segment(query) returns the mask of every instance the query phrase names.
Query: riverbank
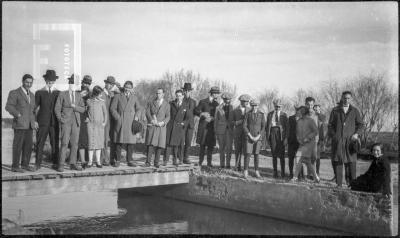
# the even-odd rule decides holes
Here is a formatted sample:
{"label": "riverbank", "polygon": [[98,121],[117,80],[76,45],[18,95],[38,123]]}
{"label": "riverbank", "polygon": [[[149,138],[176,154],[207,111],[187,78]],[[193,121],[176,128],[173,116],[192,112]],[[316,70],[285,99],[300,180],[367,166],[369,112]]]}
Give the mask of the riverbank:
{"label": "riverbank", "polygon": [[383,236],[392,235],[397,233],[393,225],[393,200],[387,199],[380,194],[355,192],[345,188],[336,188],[328,182],[317,184],[307,181],[296,183],[265,177],[260,179],[252,178],[245,178],[233,171],[214,168],[192,172],[189,184],[177,186],[145,189],[149,193],[201,204],[229,209],[303,224],[345,232],[356,235],[372,235]]}

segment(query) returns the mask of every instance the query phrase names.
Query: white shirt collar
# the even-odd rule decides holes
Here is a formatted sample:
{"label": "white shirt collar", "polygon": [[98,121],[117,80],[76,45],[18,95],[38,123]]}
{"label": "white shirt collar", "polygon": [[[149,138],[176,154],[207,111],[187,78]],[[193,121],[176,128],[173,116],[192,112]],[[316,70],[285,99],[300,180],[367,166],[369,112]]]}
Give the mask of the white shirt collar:
{"label": "white shirt collar", "polygon": [[21,88],[24,92],[27,96],[27,94],[28,92],[22,85]]}

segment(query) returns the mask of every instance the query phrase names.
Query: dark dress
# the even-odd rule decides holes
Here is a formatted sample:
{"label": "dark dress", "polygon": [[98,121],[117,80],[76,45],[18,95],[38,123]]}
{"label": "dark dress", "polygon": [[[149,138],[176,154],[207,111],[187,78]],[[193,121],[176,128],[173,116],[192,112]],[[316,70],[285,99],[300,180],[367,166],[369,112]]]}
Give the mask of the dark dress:
{"label": "dark dress", "polygon": [[390,185],[391,181],[391,172],[390,163],[386,157],[374,158],[367,172],[359,177],[350,184],[351,190],[370,192],[376,193],[381,192],[384,194],[392,194]]}
{"label": "dark dress", "polygon": [[[78,148],[81,149],[88,149],[88,132],[87,123],[85,122],[88,116],[87,111],[86,111],[81,115],[80,119],[81,123],[80,124],[80,130],[79,135]],[[85,108],[87,105],[87,100],[89,99],[89,95],[88,95],[84,97],[83,97]]]}

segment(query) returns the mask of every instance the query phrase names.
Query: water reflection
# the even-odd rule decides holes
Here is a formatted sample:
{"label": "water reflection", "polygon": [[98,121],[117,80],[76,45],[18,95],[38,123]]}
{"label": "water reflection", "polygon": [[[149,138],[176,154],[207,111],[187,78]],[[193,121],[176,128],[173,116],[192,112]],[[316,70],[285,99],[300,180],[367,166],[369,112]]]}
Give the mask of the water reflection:
{"label": "water reflection", "polygon": [[[339,235],[343,233],[280,221],[259,216],[212,207],[133,192],[121,192],[89,193],[75,193],[46,196],[36,196],[11,199],[20,199],[18,201],[3,203],[3,218],[8,218],[18,213],[21,209],[25,215],[24,222],[26,228],[33,229],[39,234],[186,234],[246,234],[269,235]],[[28,205],[23,205],[24,201]]]}

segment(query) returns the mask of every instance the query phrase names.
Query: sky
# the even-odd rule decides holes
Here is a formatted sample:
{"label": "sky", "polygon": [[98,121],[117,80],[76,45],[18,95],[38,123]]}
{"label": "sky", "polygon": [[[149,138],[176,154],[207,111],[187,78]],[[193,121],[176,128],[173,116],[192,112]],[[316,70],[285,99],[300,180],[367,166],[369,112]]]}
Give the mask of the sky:
{"label": "sky", "polygon": [[[26,73],[33,73],[33,48],[37,42],[33,40],[33,25],[40,23],[75,23],[81,25],[81,45],[82,73],[91,75],[95,84],[103,85],[103,80],[109,75],[113,75],[121,83],[127,80],[154,79],[160,78],[165,71],[173,72],[182,69],[192,70],[207,78],[219,80],[225,80],[237,85],[238,93],[257,94],[268,88],[275,88],[288,97],[300,88],[316,87],[318,82],[334,78],[342,80],[361,74],[367,74],[372,71],[385,73],[394,84],[398,86],[398,6],[396,2],[296,3],[123,3],[22,2],[2,2],[2,111],[3,115],[8,92],[20,86],[22,75]],[[43,87],[45,82],[42,77],[46,68],[55,69],[58,75],[63,75],[64,68],[62,62],[51,61],[48,65],[42,65],[40,74],[36,75],[33,90]],[[55,45],[68,37],[61,33],[57,36],[49,36]],[[56,84],[65,83],[65,79],[61,76]]]}

